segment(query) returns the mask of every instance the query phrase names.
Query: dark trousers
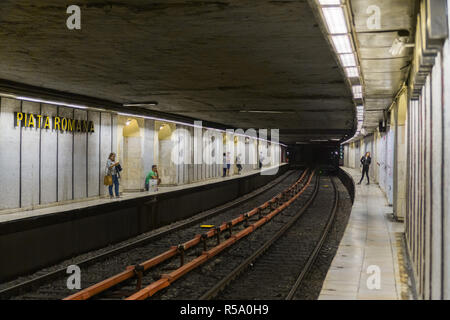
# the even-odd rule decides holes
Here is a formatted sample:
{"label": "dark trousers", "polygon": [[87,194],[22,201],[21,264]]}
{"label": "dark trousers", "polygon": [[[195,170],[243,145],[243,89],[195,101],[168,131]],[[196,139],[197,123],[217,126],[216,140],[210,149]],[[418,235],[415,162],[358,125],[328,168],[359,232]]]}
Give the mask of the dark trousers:
{"label": "dark trousers", "polygon": [[110,196],[113,196],[113,186],[114,185],[115,193],[116,197],[119,196],[119,183],[118,176],[116,175],[112,175],[112,177],[113,183],[114,184],[109,186],[109,192]]}
{"label": "dark trousers", "polygon": [[364,176],[365,174],[367,178],[367,182],[370,183],[369,174],[369,166],[363,166],[362,175],[361,179],[359,183],[363,182]]}
{"label": "dark trousers", "polygon": [[223,177],[225,177],[227,172],[227,168],[223,168]]}

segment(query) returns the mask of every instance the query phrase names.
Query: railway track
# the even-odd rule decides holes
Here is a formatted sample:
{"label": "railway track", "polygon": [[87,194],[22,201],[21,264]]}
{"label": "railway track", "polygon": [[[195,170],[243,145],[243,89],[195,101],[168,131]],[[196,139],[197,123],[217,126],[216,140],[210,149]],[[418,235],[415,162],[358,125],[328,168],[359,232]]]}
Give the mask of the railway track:
{"label": "railway track", "polygon": [[[77,264],[84,270],[82,274],[83,284],[90,286],[100,283],[99,278],[103,279],[113,274],[117,274],[118,269],[128,265],[133,265],[125,270],[125,274],[133,273],[132,279],[140,278],[140,269],[139,262],[158,253],[162,254],[167,247],[167,241],[178,239],[181,244],[188,236],[192,237],[192,231],[198,231],[196,224],[201,223],[217,224],[224,219],[235,215],[238,211],[242,212],[241,208],[246,209],[253,202],[263,203],[262,199],[266,199],[292,183],[300,173],[296,171],[287,174],[268,185],[231,203],[203,213],[192,218],[150,235],[127,243],[118,247],[86,259]],[[64,297],[71,293],[66,287],[65,280],[67,276],[65,266],[56,270],[38,276],[0,291],[0,298],[33,299],[56,299]],[[265,209],[274,203],[264,202]],[[177,247],[175,255],[180,255],[180,248]],[[120,290],[115,293],[120,297]],[[227,230],[226,224],[222,232]],[[246,223],[244,220],[239,223]]]}
{"label": "railway track", "polygon": [[293,299],[301,283],[315,259],[329,231],[336,213],[338,201],[338,192],[332,177],[323,177],[320,182],[318,180],[313,194],[304,206],[276,233],[259,247],[254,253],[233,269],[214,286],[200,297],[200,300],[215,299],[226,300],[277,299]]}
{"label": "railway track", "polygon": [[139,300],[147,299],[185,276],[202,265],[214,259],[222,252],[264,225],[291,203],[307,188],[315,173],[310,173],[307,179],[306,170],[295,183],[273,198],[259,206],[217,226],[216,227],[185,242],[172,247],[163,253],[111,277],[66,298],[67,300],[86,299],[92,298],[99,299],[116,299]]}

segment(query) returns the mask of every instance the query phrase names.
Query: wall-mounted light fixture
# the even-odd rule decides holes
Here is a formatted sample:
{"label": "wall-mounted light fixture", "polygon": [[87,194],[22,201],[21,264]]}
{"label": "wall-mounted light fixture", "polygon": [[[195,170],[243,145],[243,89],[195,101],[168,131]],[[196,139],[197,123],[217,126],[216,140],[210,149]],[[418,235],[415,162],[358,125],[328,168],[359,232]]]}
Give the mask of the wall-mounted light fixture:
{"label": "wall-mounted light fixture", "polygon": [[158,105],[158,102],[156,101],[150,101],[148,102],[144,102],[132,103],[128,103],[122,105],[125,107],[139,107],[154,106]]}
{"label": "wall-mounted light fixture", "polygon": [[410,37],[404,36],[400,36],[396,38],[395,38],[391,47],[389,51],[391,55],[396,57],[401,56],[404,52],[406,47],[407,48],[411,48],[415,46],[415,44],[411,43],[407,43],[409,38]]}

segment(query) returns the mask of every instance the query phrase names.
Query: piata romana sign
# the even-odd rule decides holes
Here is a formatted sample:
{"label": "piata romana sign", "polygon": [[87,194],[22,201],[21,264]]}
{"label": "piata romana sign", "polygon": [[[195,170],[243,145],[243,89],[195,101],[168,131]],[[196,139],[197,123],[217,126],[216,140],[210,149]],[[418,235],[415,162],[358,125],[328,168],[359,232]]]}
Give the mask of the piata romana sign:
{"label": "piata romana sign", "polygon": [[15,112],[14,123],[14,127],[23,127],[41,129],[47,129],[64,131],[71,132],[95,132],[93,121],[82,120],[56,116],[50,117],[45,115],[26,113],[19,112]]}

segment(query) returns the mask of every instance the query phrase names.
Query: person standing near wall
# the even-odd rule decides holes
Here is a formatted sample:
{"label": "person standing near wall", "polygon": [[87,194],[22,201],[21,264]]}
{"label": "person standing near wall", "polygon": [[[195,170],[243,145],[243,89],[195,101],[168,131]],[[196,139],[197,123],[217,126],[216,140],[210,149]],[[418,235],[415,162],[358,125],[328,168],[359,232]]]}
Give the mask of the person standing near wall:
{"label": "person standing near wall", "polygon": [[360,161],[363,169],[362,170],[362,175],[361,179],[358,184],[361,184],[365,174],[367,177],[367,185],[371,184],[370,183],[369,176],[369,169],[371,162],[370,152],[366,152],[365,156],[362,157]]}
{"label": "person standing near wall", "polygon": [[259,169],[261,169],[263,165],[264,157],[262,150],[259,155]]}
{"label": "person standing near wall", "polygon": [[225,177],[226,176],[227,168],[227,158],[225,153],[223,153],[223,176],[221,177]]}
{"label": "person standing near wall", "polygon": [[227,172],[227,176],[230,176],[231,161],[231,157],[229,151],[226,156]]}
{"label": "person standing near wall", "polygon": [[236,156],[236,165],[238,169],[238,173],[240,176],[242,168],[241,159],[241,154],[238,154],[237,158]]}
{"label": "person standing near wall", "polygon": [[105,177],[110,177],[112,178],[109,184],[109,192],[111,200],[114,196],[113,195],[113,184],[114,186],[116,198],[120,198],[119,191],[119,176],[118,178],[119,173],[118,166],[120,166],[119,162],[115,160],[115,153],[110,153],[110,154],[106,163]]}

